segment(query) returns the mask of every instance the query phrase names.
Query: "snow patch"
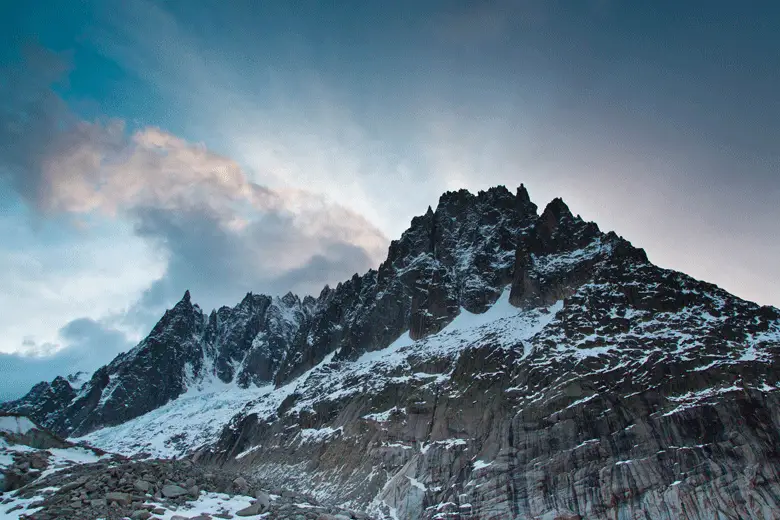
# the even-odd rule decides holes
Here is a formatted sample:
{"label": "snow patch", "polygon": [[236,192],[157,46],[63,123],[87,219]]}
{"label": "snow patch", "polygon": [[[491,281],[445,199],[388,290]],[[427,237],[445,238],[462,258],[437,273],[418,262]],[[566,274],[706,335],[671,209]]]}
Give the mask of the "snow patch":
{"label": "snow patch", "polygon": [[318,429],[304,429],[300,430],[299,435],[302,443],[313,442],[318,442],[326,439],[332,436],[343,432],[343,428],[341,427],[334,429],[330,427],[325,427]]}
{"label": "snow patch", "polygon": [[0,416],[0,432],[3,432],[16,435],[23,435],[34,429],[38,428],[31,420],[24,416],[9,416]]}
{"label": "snow patch", "polygon": [[[30,498],[23,498],[16,496],[12,496],[7,503],[0,504],[0,520],[18,520],[21,515],[31,515],[38,511],[42,508],[28,508],[32,504],[38,502],[44,499],[44,496],[34,496]],[[15,508],[20,505],[22,508],[11,512],[8,511]]]}
{"label": "snow patch", "polygon": [[731,385],[733,386],[721,388],[709,388],[676,396],[668,396],[667,399],[673,402],[678,402],[682,403],[675,408],[663,414],[666,417],[679,413],[687,409],[699,406],[702,402],[708,398],[718,395],[742,390],[742,387]]}
{"label": "snow patch", "polygon": [[424,454],[432,447],[443,447],[444,449],[449,450],[459,446],[466,446],[468,443],[466,439],[458,438],[454,438],[452,439],[448,439],[435,441],[428,443],[423,444],[421,448],[420,447],[420,452]]}
{"label": "snow patch", "polygon": [[480,460],[475,460],[473,464],[473,471],[481,470],[482,469],[490,466],[494,463],[492,462],[487,462]]}
{"label": "snow patch", "polygon": [[419,481],[414,478],[407,475],[406,477],[410,482],[411,485],[416,488],[424,492],[428,490],[427,489],[425,485]]}
{"label": "snow patch", "polygon": [[406,413],[405,409],[394,406],[394,407],[386,411],[378,413],[364,415],[362,418],[379,422],[385,422],[389,421],[391,416],[395,414],[404,414]]}
{"label": "snow patch", "polygon": [[238,460],[244,457],[261,448],[262,447],[261,445],[257,445],[250,448],[236,455],[234,458]]}
{"label": "snow patch", "polygon": [[55,448],[47,450],[52,454],[49,460],[50,466],[41,474],[41,478],[52,474],[63,469],[76,465],[93,463],[111,457],[111,454],[98,455],[91,450],[80,447],[72,447],[70,448]]}
{"label": "snow patch", "polygon": [[[183,515],[188,518],[192,518],[200,515],[219,513],[233,516],[236,512],[249,506],[255,500],[251,497],[239,495],[231,496],[226,494],[209,492],[202,492],[197,499],[188,501],[183,505],[174,510],[167,508],[168,506],[151,501],[146,503],[157,505],[155,506],[167,509],[163,514],[156,514],[155,517],[165,520],[171,520],[172,517]],[[268,512],[263,514],[252,516],[253,519],[267,518],[272,513]]]}

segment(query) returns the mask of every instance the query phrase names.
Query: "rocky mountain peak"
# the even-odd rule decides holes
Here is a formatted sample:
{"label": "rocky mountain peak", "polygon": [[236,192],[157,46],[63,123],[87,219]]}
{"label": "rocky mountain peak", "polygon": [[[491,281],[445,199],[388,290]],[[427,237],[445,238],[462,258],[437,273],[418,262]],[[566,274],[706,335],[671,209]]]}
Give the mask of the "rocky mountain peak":
{"label": "rocky mountain peak", "polygon": [[137,347],[96,371],[88,382],[75,390],[64,378],[36,385],[28,395],[4,409],[26,414],[61,434],[78,435],[134,453],[143,448],[227,467],[297,488],[314,487],[326,499],[366,507],[380,518],[596,518],[763,518],[780,508],[780,479],[777,475],[780,311],[746,302],[710,284],[652,265],[642,248],[573,214],[561,198],[549,202],[540,215],[522,184],[514,193],[501,186],[473,194],[463,190],[447,192],[391,244],[382,266],[323,289],[318,297],[248,295],[236,305],[211,312],[207,321],[187,293]]}
{"label": "rocky mountain peak", "polygon": [[556,197],[547,204],[541,216],[543,220],[548,221],[560,222],[565,219],[572,219],[573,216],[567,204],[560,197]]}
{"label": "rocky mountain peak", "polygon": [[[337,350],[336,359],[353,360],[367,351],[382,349],[407,331],[414,340],[440,331],[463,310],[483,313],[499,296],[507,285],[513,283],[513,303],[546,301],[561,291],[549,289],[551,282],[534,274],[521,299],[518,282],[513,282],[513,273],[530,272],[518,250],[539,256],[586,246],[599,234],[596,227],[573,217],[559,198],[549,204],[540,218],[523,184],[513,193],[503,185],[473,194],[463,189],[442,194],[435,210],[429,207],[424,215],[413,218],[409,229],[390,245],[387,258],[379,268],[337,284],[334,289],[325,286],[318,297],[301,300],[290,292],[279,298],[249,293],[234,307],[222,307],[205,318],[187,290],[175,306],[167,311],[142,343],[94,375],[56,421],[47,416],[38,419],[62,431],[88,431],[102,424],[113,424],[153,408],[212,378],[225,384],[261,385],[271,381],[281,386]],[[154,398],[140,395],[152,381],[161,389]],[[73,392],[62,388],[52,406],[60,406]],[[57,381],[46,388],[62,386]]]}
{"label": "rocky mountain peak", "polygon": [[493,208],[502,213],[513,211],[526,215],[529,208],[533,208],[534,216],[536,207],[530,200],[524,186],[519,187],[515,196],[505,186],[501,185],[474,194],[467,190],[463,189],[445,192],[440,198],[436,210],[436,214],[444,214],[457,220],[469,219],[468,215],[485,208]]}
{"label": "rocky mountain peak", "polygon": [[72,392],[72,386],[71,381],[61,376],[57,376],[51,383],[51,390],[56,393],[67,393],[70,389]]}
{"label": "rocky mountain peak", "polygon": [[176,336],[182,336],[202,322],[202,313],[197,305],[193,305],[191,301],[189,291],[186,291],[183,297],[172,309],[166,310],[163,316],[154,327],[149,336],[159,336],[169,334]]}
{"label": "rocky mountain peak", "polygon": [[291,307],[296,305],[300,305],[301,301],[300,301],[299,297],[291,292],[287,292],[280,300],[288,307]]}
{"label": "rocky mountain peak", "polygon": [[531,201],[530,196],[524,184],[521,184],[517,189],[516,194],[516,198],[518,206],[518,212],[523,213],[527,215],[531,214],[536,215],[537,210],[537,206]]}
{"label": "rocky mountain peak", "polygon": [[572,251],[584,247],[601,234],[596,224],[592,222],[584,222],[579,216],[575,217],[561,198],[555,198],[547,205],[535,225],[535,241],[530,248],[539,254],[547,254],[564,251]]}
{"label": "rocky mountain peak", "polygon": [[452,214],[456,214],[461,213],[476,201],[477,196],[465,189],[461,189],[454,191],[447,191],[440,196],[436,209],[436,212],[445,211]]}
{"label": "rocky mountain peak", "polygon": [[68,375],[66,378],[68,382],[72,387],[77,388],[83,385],[89,378],[90,374],[84,371],[78,371]]}

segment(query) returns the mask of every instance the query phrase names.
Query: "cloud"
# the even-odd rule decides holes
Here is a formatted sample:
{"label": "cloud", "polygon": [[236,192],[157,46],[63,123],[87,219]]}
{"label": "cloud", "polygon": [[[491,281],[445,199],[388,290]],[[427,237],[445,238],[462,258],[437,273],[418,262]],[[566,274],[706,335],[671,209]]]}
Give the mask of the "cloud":
{"label": "cloud", "polygon": [[[31,223],[28,214],[9,211],[0,220],[0,290],[0,330],[4,333],[0,337],[0,352],[28,351],[23,339],[30,338],[38,345],[47,343],[65,347],[58,333],[63,324],[81,317],[96,319],[121,312],[139,298],[152,281],[163,276],[166,263],[165,258],[141,238],[133,235],[131,227],[126,224],[119,226],[113,222],[106,226],[96,227],[91,223],[85,228],[76,228],[69,223],[49,220]],[[123,330],[134,337],[139,331]]]}
{"label": "cloud", "polygon": [[[6,111],[3,126],[13,129],[13,140],[5,139],[7,146],[22,144],[28,152],[3,163],[24,197],[44,214],[96,214],[128,219],[135,224],[136,233],[169,255],[168,276],[183,284],[178,293],[207,275],[210,285],[219,287],[220,296],[225,296],[224,288],[242,284],[245,290],[279,290],[273,278],[279,276],[297,285],[288,272],[298,270],[314,257],[328,259],[332,251],[353,251],[356,260],[345,262],[340,252],[331,264],[342,266],[337,273],[321,272],[321,279],[307,282],[304,290],[316,291],[312,284],[323,285],[344,276],[343,269],[363,270],[379,261],[388,240],[362,216],[301,189],[274,190],[254,184],[235,161],[210,151],[201,143],[192,143],[157,128],[142,128],[130,134],[121,120],[86,122],[72,117],[48,88],[54,75],[41,73],[35,87],[39,89],[36,99],[51,99],[52,111],[32,114],[22,105]],[[48,60],[28,64],[52,68]],[[204,296],[210,296],[204,285]]]}
{"label": "cloud", "polygon": [[[426,184],[424,175],[414,167],[414,151],[405,141],[410,129],[399,123],[407,111],[401,106],[390,114],[384,107],[395,100],[377,103],[387,92],[373,92],[368,100],[357,97],[352,89],[357,78],[351,76],[333,84],[325,61],[310,63],[301,57],[316,55],[317,49],[305,40],[285,39],[258,53],[253,48],[236,47],[239,36],[233,33],[226,43],[218,34],[205,43],[187,20],[170,5],[134,0],[104,15],[101,21],[112,30],[93,35],[98,49],[145,83],[167,105],[174,107],[177,124],[207,139],[210,144],[249,167],[248,178],[278,192],[284,192],[288,203],[293,196],[287,192],[293,188],[323,195],[322,199],[350,209],[392,237],[404,231],[412,217],[437,201],[441,187]],[[186,15],[199,20],[208,16],[208,9],[187,9]],[[237,12],[229,7],[219,12],[232,22]],[[293,22],[279,19],[279,27]],[[403,201],[395,196],[403,188]],[[411,101],[401,94],[401,103]],[[255,36],[255,27],[246,36]]]}
{"label": "cloud", "polygon": [[[386,252],[387,238],[360,215],[306,190],[287,188],[271,189],[252,182],[240,165],[233,160],[157,128],[147,127],[131,131],[121,119],[83,121],[70,112],[51,88],[68,69],[47,51],[37,50],[24,63],[25,76],[32,79],[22,83],[9,82],[3,85],[4,102],[0,116],[0,174],[41,218],[59,222],[64,217],[85,222],[83,233],[87,237],[93,227],[117,229],[116,241],[122,241],[122,229],[127,229],[164,260],[163,272],[147,286],[139,300],[124,308],[91,313],[91,318],[124,331],[148,331],[165,307],[170,306],[187,288],[205,309],[235,303],[248,291],[276,294],[292,291],[317,294],[326,283],[332,284],[377,265]],[[3,373],[28,361],[37,379],[56,363],[75,368],[89,357],[84,353],[99,346],[101,338],[114,346],[127,344],[91,322],[76,321],[61,330],[56,341],[33,341],[18,348],[49,356],[9,356],[4,363]],[[66,290],[68,281],[61,278],[42,290],[57,294]],[[70,245],[77,250],[86,239],[74,236]],[[127,254],[118,262],[132,265],[136,259]],[[43,306],[34,312],[44,314],[48,311]],[[16,284],[19,292],[28,290]]]}
{"label": "cloud", "polygon": [[[166,275],[155,283],[144,296],[144,303],[150,306],[181,295],[183,287],[191,288],[194,300],[213,306],[235,301],[237,296],[255,287],[274,295],[291,291],[306,294],[317,294],[325,284],[343,280],[374,265],[382,243],[380,236],[365,232],[368,228],[347,218],[344,226],[328,212],[316,212],[314,216],[322,217],[323,222],[311,223],[311,227],[303,226],[299,216],[280,212],[268,212],[240,226],[232,226],[217,214],[204,211],[173,212],[151,207],[134,209],[133,215],[136,219],[136,233],[165,248],[170,255]],[[358,228],[350,238],[350,227]]]}
{"label": "cloud", "polygon": [[42,164],[42,174],[36,202],[44,211],[82,213],[101,211],[111,215],[140,206],[149,206],[173,211],[186,208],[203,207],[220,213],[227,219],[234,210],[233,205],[240,202],[246,203],[261,211],[278,211],[284,209],[284,202],[275,194],[249,182],[240,168],[234,161],[209,152],[203,144],[191,144],[156,128],[143,128],[127,139],[123,122],[114,120],[107,124],[82,122],[60,135]]}
{"label": "cloud", "polygon": [[54,93],[52,86],[62,80],[69,67],[64,56],[58,55],[38,46],[27,46],[22,50],[21,63],[6,64],[0,71],[0,121],[0,172],[11,176],[15,189],[30,199],[36,197],[42,171],[43,148],[40,144],[46,145],[55,142],[59,126],[72,123],[72,117],[61,98]]}
{"label": "cloud", "polygon": [[66,376],[81,371],[90,372],[111,361],[117,354],[130,348],[132,344],[124,334],[90,318],[79,318],[68,323],[59,330],[60,338],[70,346],[61,349],[52,344],[30,344],[32,354],[0,354],[0,372],[3,376],[0,380],[0,401],[11,400],[22,396],[33,385],[41,381],[50,381],[57,376]]}

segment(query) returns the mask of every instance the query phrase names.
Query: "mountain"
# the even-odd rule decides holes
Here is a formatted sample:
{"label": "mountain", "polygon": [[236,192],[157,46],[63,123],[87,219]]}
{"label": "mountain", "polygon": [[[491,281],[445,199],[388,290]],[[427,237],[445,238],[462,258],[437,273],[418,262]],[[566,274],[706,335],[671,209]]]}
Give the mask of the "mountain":
{"label": "mountain", "polygon": [[248,295],[234,308],[224,307],[207,315],[186,294],[137,347],[96,371],[86,383],[75,388],[64,378],[37,385],[27,396],[2,408],[25,415],[57,433],[84,439],[103,449],[160,456],[188,456],[197,463],[240,472],[292,489],[304,489],[322,501],[365,510],[380,518],[698,519],[703,518],[780,518],[780,413],[779,400],[780,311],[740,299],[713,285],[651,264],[642,249],[573,215],[562,199],[554,199],[540,214],[522,185],[514,194],[500,186],[474,195],[464,190],[443,194],[436,209],[414,219],[378,268],[322,291],[318,297]]}

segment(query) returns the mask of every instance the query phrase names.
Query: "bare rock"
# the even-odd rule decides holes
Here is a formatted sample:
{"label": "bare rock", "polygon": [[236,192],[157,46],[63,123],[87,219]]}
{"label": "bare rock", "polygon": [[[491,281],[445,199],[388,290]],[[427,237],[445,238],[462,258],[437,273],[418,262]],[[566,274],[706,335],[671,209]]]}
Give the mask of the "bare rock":
{"label": "bare rock", "polygon": [[137,480],[134,484],[134,488],[138,491],[144,493],[148,493],[150,492],[152,488],[152,484],[148,482],[145,480]]}
{"label": "bare rock", "polygon": [[243,492],[247,491],[249,489],[249,485],[247,481],[244,477],[240,476],[233,480],[233,486],[237,489]]}
{"label": "bare rock", "polygon": [[167,498],[175,498],[186,495],[188,494],[188,490],[180,486],[172,484],[168,484],[163,487],[161,491],[162,495]]}
{"label": "bare rock", "polygon": [[260,503],[256,502],[256,503],[249,506],[236,512],[236,515],[242,517],[246,517],[258,515],[264,511],[264,507]]}
{"label": "bare rock", "polygon": [[132,502],[132,495],[128,493],[122,492],[110,492],[105,494],[105,500],[110,503],[115,502],[120,505],[125,506],[129,506]]}
{"label": "bare rock", "polygon": [[263,511],[269,507],[271,503],[271,499],[269,494],[267,492],[260,490],[255,494],[256,500],[256,504],[259,504],[262,508]]}

